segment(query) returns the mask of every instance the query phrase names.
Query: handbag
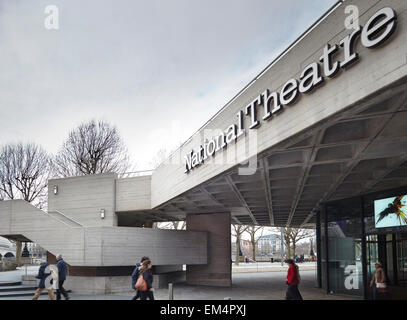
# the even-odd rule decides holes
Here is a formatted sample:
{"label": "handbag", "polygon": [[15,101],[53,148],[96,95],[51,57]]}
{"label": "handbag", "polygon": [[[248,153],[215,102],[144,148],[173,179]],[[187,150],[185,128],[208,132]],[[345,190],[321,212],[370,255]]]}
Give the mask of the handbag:
{"label": "handbag", "polygon": [[144,279],[142,274],[140,274],[136,283],[135,286],[136,289],[142,291],[147,291],[147,284],[145,280]]}
{"label": "handbag", "polygon": [[386,289],[387,288],[386,283],[376,283],[376,288],[379,289]]}

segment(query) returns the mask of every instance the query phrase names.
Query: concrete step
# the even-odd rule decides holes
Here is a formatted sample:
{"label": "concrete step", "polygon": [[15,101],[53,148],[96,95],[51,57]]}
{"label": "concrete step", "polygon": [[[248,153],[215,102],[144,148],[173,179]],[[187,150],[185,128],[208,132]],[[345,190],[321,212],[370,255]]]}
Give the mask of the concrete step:
{"label": "concrete step", "polygon": [[4,292],[17,291],[34,291],[38,288],[34,286],[31,286],[17,285],[13,285],[11,286],[4,286],[0,287],[0,293]]}
{"label": "concrete step", "polygon": [[[35,290],[33,291],[16,291],[0,292],[0,300],[4,298],[21,297],[26,297],[30,296],[30,297],[34,296]],[[48,293],[45,289],[41,294],[42,295],[48,295]]]}
{"label": "concrete step", "polygon": [[23,283],[20,281],[18,282],[0,282],[0,289],[1,287],[16,286],[20,285]]}
{"label": "concrete step", "polygon": [[[8,283],[2,283],[2,285],[0,288],[0,300],[7,298],[29,297],[35,296],[34,295],[34,294],[37,288],[36,286],[32,286],[22,285],[21,282],[10,282]],[[48,294],[47,290],[45,290],[40,294],[42,295],[46,295]]]}

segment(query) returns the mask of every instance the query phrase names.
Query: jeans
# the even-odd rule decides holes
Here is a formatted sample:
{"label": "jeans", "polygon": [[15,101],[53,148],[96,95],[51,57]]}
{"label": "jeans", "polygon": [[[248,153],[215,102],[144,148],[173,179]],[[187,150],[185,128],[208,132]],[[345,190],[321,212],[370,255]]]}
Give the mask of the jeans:
{"label": "jeans", "polygon": [[62,294],[67,301],[69,298],[68,294],[64,288],[63,287],[64,280],[58,282],[57,296],[57,300],[61,300],[61,292]]}

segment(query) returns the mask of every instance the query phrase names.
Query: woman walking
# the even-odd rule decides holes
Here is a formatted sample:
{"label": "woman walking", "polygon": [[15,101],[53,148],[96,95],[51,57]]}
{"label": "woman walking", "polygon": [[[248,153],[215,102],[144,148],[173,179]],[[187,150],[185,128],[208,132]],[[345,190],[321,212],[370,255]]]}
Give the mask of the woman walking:
{"label": "woman walking", "polygon": [[[39,296],[41,295],[42,291],[46,289],[48,293],[50,300],[56,300],[54,294],[52,284],[49,283],[51,279],[53,279],[55,275],[54,271],[49,267],[51,266],[46,263],[44,263],[40,266],[39,270],[38,275],[35,277],[40,280],[39,283],[38,287],[36,291],[32,300],[38,300]],[[52,278],[48,280],[47,278],[51,276]]]}
{"label": "woman walking", "polygon": [[373,300],[377,300],[383,298],[385,298],[385,296],[387,292],[387,283],[386,285],[387,279],[385,273],[382,267],[381,263],[377,262],[375,265],[375,271],[370,283],[370,287],[373,287]]}
{"label": "woman walking", "polygon": [[298,289],[298,285],[300,281],[299,269],[292,259],[289,259],[285,261],[289,266],[286,282],[288,286],[286,293],[286,300],[303,300],[301,295]]}
{"label": "woman walking", "polygon": [[147,298],[150,300],[154,300],[154,292],[153,294],[154,289],[152,287],[153,277],[152,268],[152,264],[150,260],[146,260],[142,262],[142,263],[139,270],[140,277],[142,277],[146,283],[146,290],[142,291],[140,289],[140,300],[147,300]]}

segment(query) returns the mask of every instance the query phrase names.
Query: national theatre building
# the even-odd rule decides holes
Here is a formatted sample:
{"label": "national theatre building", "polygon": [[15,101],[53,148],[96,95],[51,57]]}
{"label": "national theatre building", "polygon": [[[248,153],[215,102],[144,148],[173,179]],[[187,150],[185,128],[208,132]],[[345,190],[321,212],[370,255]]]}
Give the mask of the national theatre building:
{"label": "national theatre building", "polygon": [[[101,293],[116,292],[129,287],[128,278],[134,265],[144,255],[150,256],[155,266],[155,275],[160,286],[184,277],[190,285],[231,286],[231,224],[285,227],[315,228],[317,232],[317,282],[327,293],[369,298],[368,286],[377,261],[381,262],[394,291],[407,296],[407,0],[349,0],[338,2],[297,39],[153,172],[128,176],[116,173],[48,180],[48,212],[42,211],[21,200],[0,201],[0,236],[15,240],[35,242],[48,251],[48,259],[52,262],[56,253],[61,253],[70,266],[67,287],[84,292]],[[154,222],[186,220],[187,231],[152,229]],[[359,13],[351,21],[345,9],[350,5]]]}

